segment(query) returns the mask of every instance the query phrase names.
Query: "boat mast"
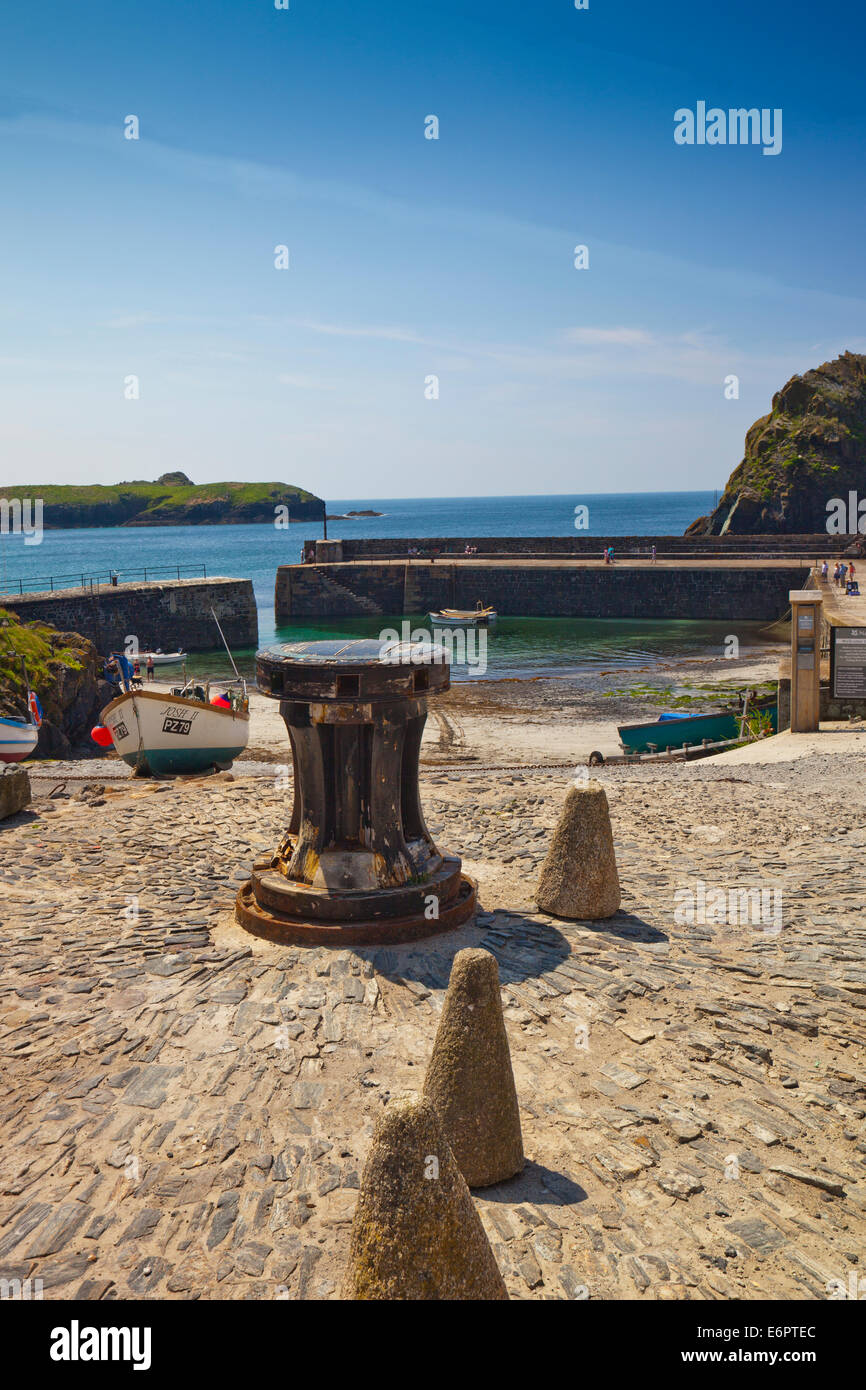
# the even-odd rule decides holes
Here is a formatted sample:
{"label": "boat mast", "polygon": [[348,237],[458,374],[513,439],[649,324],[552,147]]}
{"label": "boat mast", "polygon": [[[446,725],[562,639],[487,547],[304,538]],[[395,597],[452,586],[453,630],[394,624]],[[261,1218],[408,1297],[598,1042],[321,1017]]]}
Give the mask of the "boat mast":
{"label": "boat mast", "polygon": [[240,675],[218,619],[212,606],[210,610],[223,642],[236,677],[239,681],[241,679]]}

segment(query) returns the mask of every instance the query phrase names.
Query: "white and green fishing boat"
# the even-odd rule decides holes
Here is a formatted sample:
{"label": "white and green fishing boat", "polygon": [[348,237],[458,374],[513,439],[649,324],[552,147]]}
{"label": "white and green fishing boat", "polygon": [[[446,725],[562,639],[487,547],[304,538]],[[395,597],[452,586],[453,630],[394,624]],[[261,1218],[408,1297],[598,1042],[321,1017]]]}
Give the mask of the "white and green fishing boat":
{"label": "white and green fishing boat", "polygon": [[165,694],[141,689],[127,690],[102,710],[103,725],[109,730],[116,751],[123,760],[141,774],[196,773],[214,768],[225,769],[246,749],[249,736],[249,713],[245,682],[237,690],[231,686],[213,702],[209,686],[187,685]]}

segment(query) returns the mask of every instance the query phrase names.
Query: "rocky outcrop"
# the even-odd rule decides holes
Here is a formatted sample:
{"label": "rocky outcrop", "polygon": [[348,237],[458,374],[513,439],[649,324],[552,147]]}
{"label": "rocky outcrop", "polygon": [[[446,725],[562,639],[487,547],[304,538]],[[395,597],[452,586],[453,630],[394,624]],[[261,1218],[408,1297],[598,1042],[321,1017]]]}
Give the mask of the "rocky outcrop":
{"label": "rocky outcrop", "polygon": [[24,654],[31,685],[42,704],[43,716],[35,758],[68,758],[80,751],[90,757],[99,755],[89,736],[91,728],[100,722],[100,712],[113,696],[113,687],[101,678],[102,663],[93,644],[74,632],[59,632],[41,623],[19,623],[16,614],[0,610],[0,713],[12,717],[27,717],[26,690],[19,657],[16,653]]}
{"label": "rocky outcrop", "polygon": [[791,378],[773,398],[771,412],[757,421],[746,434],[744,458],[731,476],[719,504],[710,516],[699,518],[688,528],[687,535],[814,533],[826,531],[833,499],[843,499],[847,509],[850,491],[866,501],[866,356],[846,352],[835,360]]}

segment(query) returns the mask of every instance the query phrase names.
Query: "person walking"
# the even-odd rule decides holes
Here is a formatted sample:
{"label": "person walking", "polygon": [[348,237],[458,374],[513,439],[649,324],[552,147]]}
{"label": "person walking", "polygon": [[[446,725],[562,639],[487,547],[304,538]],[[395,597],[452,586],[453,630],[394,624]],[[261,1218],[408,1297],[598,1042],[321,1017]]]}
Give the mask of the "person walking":
{"label": "person walking", "polygon": [[654,543],[651,548],[651,564],[655,565],[657,556],[656,547]]}
{"label": "person walking", "polygon": [[829,568],[828,562],[825,560],[822,565],[821,570],[821,576],[822,580],[826,580],[828,576]]}
{"label": "person walking", "polygon": [[155,669],[153,655],[148,653],[146,664],[147,681],[152,682],[154,679],[154,673]]}

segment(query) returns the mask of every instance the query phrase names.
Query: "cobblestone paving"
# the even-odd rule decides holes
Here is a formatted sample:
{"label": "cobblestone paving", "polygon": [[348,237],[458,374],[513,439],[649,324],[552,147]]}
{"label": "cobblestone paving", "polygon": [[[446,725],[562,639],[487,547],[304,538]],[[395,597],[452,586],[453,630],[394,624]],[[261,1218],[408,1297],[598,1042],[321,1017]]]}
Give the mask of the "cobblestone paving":
{"label": "cobblestone paving", "polygon": [[[685,767],[653,779],[607,778],[624,898],[622,912],[605,924],[564,924],[534,912],[531,888],[567,784],[548,776],[428,777],[423,785],[429,825],[442,846],[460,851],[480,883],[482,910],[475,924],[421,946],[350,952],[283,948],[249,937],[233,922],[232,899],[254,856],[275,843],[289,795],[261,777],[88,788],[0,826],[0,1058],[4,1095],[0,1125],[0,1278],[42,1279],[45,1298],[336,1298],[359,1181],[376,1114],[391,1095],[420,1089],[454,952],[469,943],[490,949],[498,959],[529,1163],[521,1177],[475,1196],[512,1298],[826,1298],[828,1280],[859,1278],[866,1205],[863,1040],[866,969],[864,832],[830,787],[792,797],[760,776],[708,779]],[[676,922],[675,892],[713,886],[782,888],[782,927]]]}

